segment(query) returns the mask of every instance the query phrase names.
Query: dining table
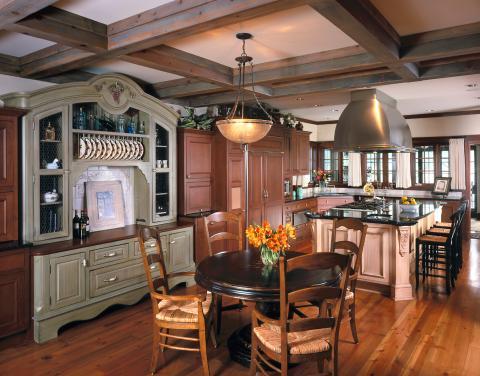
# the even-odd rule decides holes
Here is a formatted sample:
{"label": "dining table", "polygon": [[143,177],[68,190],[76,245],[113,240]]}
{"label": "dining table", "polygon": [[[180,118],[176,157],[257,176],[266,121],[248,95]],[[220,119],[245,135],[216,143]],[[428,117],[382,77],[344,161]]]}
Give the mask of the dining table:
{"label": "dining table", "polygon": [[[253,249],[247,250],[219,252],[202,260],[196,268],[195,279],[197,284],[214,294],[255,302],[258,308],[269,317],[278,318],[279,312],[280,288],[279,265],[267,266],[262,263],[259,250]],[[297,269],[287,274],[287,290],[291,291],[308,286],[327,286],[337,284],[341,274],[339,268],[329,268],[331,269],[311,270]],[[251,337],[251,323],[234,331],[227,342],[231,359],[247,367],[250,367]],[[303,253],[288,250],[285,255],[287,259],[304,255]]]}

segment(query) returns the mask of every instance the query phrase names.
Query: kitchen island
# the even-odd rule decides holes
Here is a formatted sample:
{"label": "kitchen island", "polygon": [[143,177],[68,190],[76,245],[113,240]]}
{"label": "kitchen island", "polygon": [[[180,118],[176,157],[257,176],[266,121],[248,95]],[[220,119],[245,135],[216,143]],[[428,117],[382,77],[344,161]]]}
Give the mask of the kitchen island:
{"label": "kitchen island", "polygon": [[[306,216],[315,221],[315,233],[314,246],[317,252],[328,251],[330,247],[333,219],[356,218],[368,224],[368,228],[358,280],[358,287],[381,292],[390,296],[395,300],[409,300],[413,298],[410,276],[414,269],[414,255],[415,239],[441,218],[442,201],[422,200],[417,211],[411,212],[402,211],[399,204],[399,200],[388,200],[384,206],[377,205],[373,208],[361,204],[345,205],[333,208],[322,213],[311,213]],[[358,235],[355,231],[339,228],[337,232],[337,240],[349,240],[358,243]]]}

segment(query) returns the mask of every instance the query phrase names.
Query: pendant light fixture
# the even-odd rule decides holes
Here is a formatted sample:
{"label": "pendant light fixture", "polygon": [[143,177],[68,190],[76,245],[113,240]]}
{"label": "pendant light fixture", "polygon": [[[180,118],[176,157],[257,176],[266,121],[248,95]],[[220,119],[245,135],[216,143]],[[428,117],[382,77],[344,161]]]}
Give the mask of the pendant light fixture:
{"label": "pendant light fixture", "polygon": [[[245,41],[252,38],[251,33],[239,33],[235,36],[243,42],[241,55],[235,58],[238,63],[239,70],[238,87],[235,103],[232,109],[225,120],[216,121],[216,126],[224,137],[233,142],[243,144],[248,144],[258,141],[266,136],[273,123],[271,116],[267,112],[260,103],[256,95],[253,80],[253,58],[247,55],[245,49]],[[266,115],[268,120],[245,118],[244,113],[245,107],[244,103],[245,99],[245,73],[247,64],[249,64],[251,69],[251,89],[257,104]],[[239,116],[236,114],[239,110]]]}
{"label": "pendant light fixture", "polygon": [[[263,107],[257,98],[254,87],[253,72],[253,58],[247,55],[245,49],[245,41],[252,38],[251,33],[237,33],[236,37],[242,41],[242,54],[235,59],[238,63],[239,70],[238,89],[235,103],[231,111],[224,120],[217,121],[216,125],[222,135],[227,139],[235,143],[239,143],[243,145],[244,168],[244,200],[245,204],[244,213],[244,229],[246,229],[249,219],[249,177],[248,144],[256,142],[265,137],[269,131],[273,123],[272,118]],[[245,84],[245,71],[247,62],[250,66],[251,82],[251,89],[257,104],[266,115],[269,120],[244,118]],[[245,234],[244,243],[247,250],[248,248],[248,242]],[[237,110],[240,110],[240,117],[236,116]]]}

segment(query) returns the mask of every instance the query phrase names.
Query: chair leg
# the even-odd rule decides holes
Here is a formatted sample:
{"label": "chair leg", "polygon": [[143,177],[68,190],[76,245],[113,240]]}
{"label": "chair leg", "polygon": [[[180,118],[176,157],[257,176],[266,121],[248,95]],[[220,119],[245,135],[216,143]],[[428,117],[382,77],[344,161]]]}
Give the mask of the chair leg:
{"label": "chair leg", "polygon": [[160,329],[154,325],[154,329],[152,343],[152,348],[151,369],[151,373],[153,376],[156,372],[158,368],[158,365],[159,355],[162,359],[162,363],[164,363],[164,359],[163,354],[160,350],[160,338],[159,331]]}
{"label": "chair leg", "polygon": [[318,372],[319,373],[323,374],[324,372],[324,365],[325,359],[323,358],[321,358],[317,360],[317,364]]}
{"label": "chair leg", "polygon": [[[216,336],[216,329],[214,324],[213,326],[213,322],[210,325],[210,335],[212,342],[214,348],[216,349],[218,346],[218,344]],[[211,320],[213,321],[215,320]]]}
{"label": "chair leg", "polygon": [[449,247],[445,247],[445,256],[446,274],[445,278],[446,282],[446,288],[447,294],[450,294],[451,292],[451,268],[450,255],[450,251]]}
{"label": "chair leg", "polygon": [[418,289],[419,285],[419,253],[420,245],[417,239],[416,243],[415,254],[415,275],[416,285],[416,289]]}
{"label": "chair leg", "polygon": [[216,330],[218,335],[220,334],[221,330],[222,309],[222,297],[221,295],[217,295],[216,298],[216,319],[215,317],[216,323]]}
{"label": "chair leg", "polygon": [[257,365],[256,367],[256,362],[258,347],[257,341],[258,341],[256,336],[252,329],[251,349],[251,359],[250,363],[249,376],[254,376],[256,373]]}
{"label": "chair leg", "polygon": [[[163,337],[163,343],[166,344],[167,344],[168,340],[168,337]],[[166,328],[164,329],[164,333],[168,335],[169,334],[169,330],[170,329]],[[161,351],[162,353],[166,351],[166,347],[161,347]]]}
{"label": "chair leg", "polygon": [[210,375],[208,359],[207,352],[207,347],[206,334],[205,330],[199,330],[200,350],[204,376],[208,376]]}
{"label": "chair leg", "polygon": [[349,309],[350,325],[353,339],[356,344],[360,342],[359,341],[356,327],[355,314],[355,302],[353,302],[353,303],[349,305]]}

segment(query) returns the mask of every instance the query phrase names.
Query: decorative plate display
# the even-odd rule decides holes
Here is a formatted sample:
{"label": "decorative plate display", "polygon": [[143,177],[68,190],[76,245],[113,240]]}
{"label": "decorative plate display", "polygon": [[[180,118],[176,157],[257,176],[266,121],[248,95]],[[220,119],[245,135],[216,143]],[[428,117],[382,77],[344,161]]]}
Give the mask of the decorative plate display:
{"label": "decorative plate display", "polygon": [[125,154],[124,154],[122,159],[128,159],[130,155],[131,151],[131,145],[129,140],[124,140],[125,146]]}
{"label": "decorative plate display", "polygon": [[78,157],[79,159],[83,159],[85,155],[86,151],[86,144],[84,140],[84,137],[80,137],[79,140],[79,152]]}
{"label": "decorative plate display", "polygon": [[125,140],[123,139],[121,140],[119,140],[121,147],[121,151],[119,159],[124,159],[124,158],[126,151],[126,147]]}
{"label": "decorative plate display", "polygon": [[139,154],[140,152],[140,148],[139,144],[140,144],[138,140],[134,140],[135,148],[135,152],[133,160],[134,159],[138,159]]}
{"label": "decorative plate display", "polygon": [[129,161],[130,160],[134,159],[136,152],[136,147],[135,142],[134,140],[130,140],[130,153],[128,157]]}

